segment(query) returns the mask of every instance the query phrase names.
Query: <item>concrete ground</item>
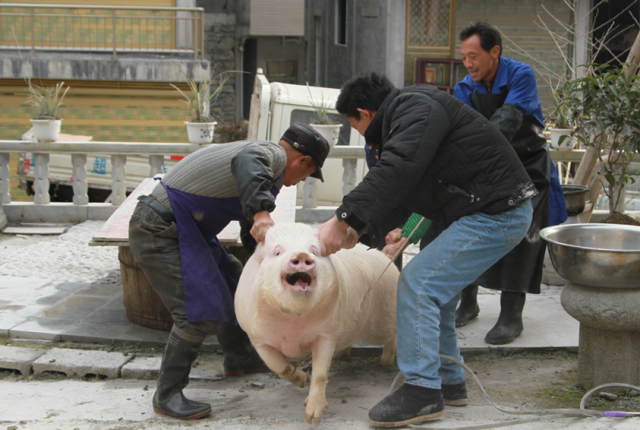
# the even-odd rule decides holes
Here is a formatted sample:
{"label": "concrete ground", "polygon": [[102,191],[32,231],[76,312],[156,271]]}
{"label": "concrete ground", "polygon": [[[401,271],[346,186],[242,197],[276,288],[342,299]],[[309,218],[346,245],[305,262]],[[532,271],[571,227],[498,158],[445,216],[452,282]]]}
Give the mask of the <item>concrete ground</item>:
{"label": "concrete ground", "polygon": [[[228,429],[310,429],[304,420],[304,401],[309,390],[296,387],[270,373],[233,378],[222,377],[222,358],[214,335],[206,339],[202,355],[192,372],[192,382],[185,391],[190,398],[212,403],[214,411],[208,418],[192,422],[183,422],[154,414],[151,405],[160,358],[160,349],[166,340],[167,332],[140,327],[128,321],[122,301],[122,283],[116,262],[100,271],[86,269],[87,276],[74,276],[78,270],[59,264],[60,270],[50,269],[51,276],[42,275],[46,263],[29,258],[45,247],[64,252],[61,237],[20,237],[0,235],[0,334],[7,346],[0,346],[0,369],[5,369],[0,378],[0,429],[143,429],[205,428]],[[479,299],[481,310],[478,318],[458,331],[462,353],[476,357],[474,365],[484,370],[477,375],[492,384],[491,376],[505,372],[507,389],[515,389],[541,378],[560,378],[544,368],[545,361],[512,371],[520,378],[517,387],[510,387],[511,369],[508,373],[498,361],[485,362],[483,358],[496,352],[577,351],[579,325],[560,306],[561,287],[542,285],[541,295],[528,295],[524,313],[525,332],[511,344],[498,348],[484,343],[484,335],[496,322],[499,312],[499,295],[489,290],[482,290]],[[367,411],[385,396],[397,371],[397,367],[383,369],[378,362],[380,348],[356,344],[350,358],[333,362],[327,394],[330,409],[325,412],[320,429],[369,429]],[[448,407],[444,418],[430,423],[428,428],[466,428],[479,425],[498,426],[516,418],[532,417],[505,415],[490,406],[468,377],[470,405],[463,408]],[[509,426],[518,429],[601,429],[608,428],[625,429],[640,428],[640,419],[572,418]],[[541,405],[517,402],[504,395],[501,399],[509,408],[538,409]],[[8,269],[23,261],[25,270],[20,274]],[[566,372],[574,372],[575,364],[569,360]],[[75,265],[92,264],[77,257]]]}

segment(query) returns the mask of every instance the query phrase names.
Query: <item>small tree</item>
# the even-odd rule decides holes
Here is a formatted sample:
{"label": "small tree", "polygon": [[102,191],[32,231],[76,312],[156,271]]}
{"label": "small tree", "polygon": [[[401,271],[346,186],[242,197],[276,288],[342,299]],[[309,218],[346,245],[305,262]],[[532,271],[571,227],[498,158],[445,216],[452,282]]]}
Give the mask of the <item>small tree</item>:
{"label": "small tree", "polygon": [[188,111],[191,116],[192,122],[197,123],[205,123],[214,122],[214,118],[209,112],[210,105],[219,95],[222,89],[229,78],[227,72],[219,73],[217,84],[212,81],[210,65],[207,67],[206,76],[204,82],[198,82],[188,76],[180,66],[176,65],[184,77],[185,81],[189,87],[190,92],[185,92],[173,84],[169,84],[183,96]]}
{"label": "small tree", "polygon": [[565,103],[573,113],[573,120],[576,127],[572,134],[584,145],[593,146],[601,164],[602,175],[608,186],[604,190],[610,201],[610,213],[614,214],[621,198],[623,188],[625,184],[634,183],[635,179],[627,173],[629,165],[635,153],[640,152],[640,76],[626,74],[625,70],[607,66],[594,64],[589,67],[594,71],[594,75],[568,81],[564,85]]}

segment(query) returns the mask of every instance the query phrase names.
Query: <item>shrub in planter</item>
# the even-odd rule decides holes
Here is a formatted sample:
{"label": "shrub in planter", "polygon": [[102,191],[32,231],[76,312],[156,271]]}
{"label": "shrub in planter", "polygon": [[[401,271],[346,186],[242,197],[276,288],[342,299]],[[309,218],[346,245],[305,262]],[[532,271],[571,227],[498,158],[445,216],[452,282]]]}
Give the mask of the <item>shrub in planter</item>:
{"label": "shrub in planter", "polygon": [[32,122],[36,139],[40,141],[54,141],[58,139],[61,128],[61,123],[62,119],[57,114],[58,109],[62,104],[64,98],[70,88],[68,86],[63,90],[64,86],[64,82],[60,82],[54,86],[41,86],[33,85],[29,78],[29,94],[27,100],[32,106],[34,113],[34,118],[30,120]]}
{"label": "shrub in planter", "polygon": [[217,98],[229,77],[224,73],[219,74],[217,84],[213,84],[210,67],[207,67],[206,76],[204,82],[198,82],[191,78],[178,66],[177,66],[184,77],[189,88],[189,92],[185,92],[173,84],[169,84],[184,97],[183,102],[187,103],[187,108],[191,117],[191,121],[185,121],[187,128],[188,136],[190,143],[210,143],[213,139],[216,122],[209,112],[211,102]]}
{"label": "shrub in planter", "polygon": [[[564,87],[566,102],[571,108],[575,129],[571,134],[581,143],[595,148],[600,162],[602,176],[606,182],[604,190],[610,201],[610,214],[615,212],[622,194],[623,186],[628,183],[634,183],[635,179],[628,173],[628,167],[635,153],[640,152],[640,76],[634,75],[627,76],[623,70],[605,65],[592,65],[594,74],[586,77],[568,81]],[[620,206],[624,210],[624,201]]]}

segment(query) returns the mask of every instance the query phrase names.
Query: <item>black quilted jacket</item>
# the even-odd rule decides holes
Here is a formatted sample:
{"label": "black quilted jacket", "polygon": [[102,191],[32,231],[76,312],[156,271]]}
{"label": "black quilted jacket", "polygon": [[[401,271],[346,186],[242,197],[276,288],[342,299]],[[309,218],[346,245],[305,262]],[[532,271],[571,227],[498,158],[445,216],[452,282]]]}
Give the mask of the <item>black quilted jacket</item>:
{"label": "black quilted jacket", "polygon": [[479,212],[497,214],[513,208],[538,193],[511,145],[495,126],[472,108],[443,91],[429,85],[418,85],[401,89],[394,89],[379,108],[365,134],[366,143],[380,150],[380,158],[357,187],[344,197],[342,204],[336,211],[338,219],[345,221],[361,234],[368,230],[374,246],[381,247],[387,233],[403,223],[413,211],[445,227],[464,216]]}

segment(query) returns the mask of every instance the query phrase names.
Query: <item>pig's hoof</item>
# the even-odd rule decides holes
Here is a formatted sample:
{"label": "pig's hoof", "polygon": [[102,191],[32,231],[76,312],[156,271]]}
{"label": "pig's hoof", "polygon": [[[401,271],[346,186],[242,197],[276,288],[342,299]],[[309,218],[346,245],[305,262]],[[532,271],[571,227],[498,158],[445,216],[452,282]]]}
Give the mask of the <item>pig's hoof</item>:
{"label": "pig's hoof", "polygon": [[306,407],[305,416],[307,423],[312,424],[319,425],[323,410],[329,408],[327,402],[324,400],[310,400],[308,396],[305,402]]}
{"label": "pig's hoof", "polygon": [[310,380],[307,373],[299,369],[294,364],[289,364],[285,370],[280,376],[293,384],[302,388],[304,388],[306,382]]}
{"label": "pig's hoof", "polygon": [[310,379],[307,373],[304,372],[298,369],[296,369],[296,371],[293,377],[290,381],[295,385],[300,386],[298,387],[304,388],[305,384],[306,381],[307,383]]}

